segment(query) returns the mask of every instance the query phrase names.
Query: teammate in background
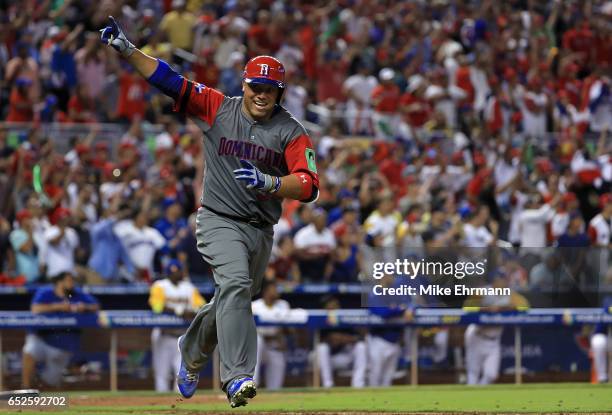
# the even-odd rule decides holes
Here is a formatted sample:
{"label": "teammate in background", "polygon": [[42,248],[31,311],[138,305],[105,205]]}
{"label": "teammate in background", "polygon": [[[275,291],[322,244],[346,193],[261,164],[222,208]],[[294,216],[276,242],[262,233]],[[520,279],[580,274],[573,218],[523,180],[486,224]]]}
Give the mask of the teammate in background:
{"label": "teammate in background", "polygon": [[[181,263],[177,260],[170,260],[165,269],[166,278],[154,282],[150,289],[149,303],[154,313],[167,313],[172,314],[190,321],[195,315],[197,310],[206,303],[195,286],[183,276]],[[155,388],[157,392],[165,392],[170,391],[170,382],[174,380],[174,374],[179,372],[181,358],[177,346],[177,341],[183,330],[179,329],[155,328],[152,332],[151,337],[153,368],[155,376]]]}
{"label": "teammate in background", "polygon": [[[606,383],[609,381],[608,376],[608,354],[612,345],[609,345],[607,333],[607,326],[601,323],[596,326],[593,334],[590,340],[591,352],[593,360],[592,363],[595,369],[596,379],[597,383]],[[612,297],[606,297],[603,302],[604,313],[612,313]]]}
{"label": "teammate in background", "polygon": [[590,220],[587,230],[592,246],[597,249],[591,249],[588,262],[598,268],[599,284],[606,278],[610,264],[610,249],[612,245],[612,193],[606,193],[600,196],[599,203],[601,211]]}
{"label": "teammate in background", "polygon": [[[79,351],[80,339],[80,331],[76,329],[50,329],[27,333],[23,350],[22,373],[22,388],[27,389],[32,388],[37,363],[44,362],[44,368],[40,375],[40,379],[47,385],[57,387],[61,385],[63,371],[67,367],[73,353]],[[69,272],[63,272],[52,279],[53,285],[40,287],[34,294],[31,305],[31,312],[35,314],[80,313],[95,312],[100,309],[97,300],[90,295],[85,293],[75,286],[73,275]]]}
{"label": "teammate in background", "polygon": [[[366,344],[362,336],[352,329],[323,329],[321,332],[321,342],[316,350],[321,376],[322,384],[326,389],[334,386],[333,370],[338,369],[352,369],[351,386],[357,388],[365,387],[367,364],[367,349]],[[327,310],[332,311],[340,308],[340,304],[337,298],[329,296],[325,296],[322,301],[323,307]]]}
{"label": "teammate in background", "polygon": [[[268,327],[257,327],[257,362],[254,379],[257,386],[262,385],[261,379],[262,365],[265,365],[265,385],[268,389],[273,390],[280,389],[283,385],[285,374],[286,361],[285,354],[287,348],[286,331],[279,327]],[[287,301],[280,299],[275,282],[266,280],[263,285],[262,292],[262,297],[252,303],[252,308],[253,314],[265,318],[278,320],[286,316],[290,309],[290,305]]]}
{"label": "teammate in background", "polygon": [[[501,360],[501,340],[504,326],[482,325],[470,324],[467,328],[464,335],[466,358],[467,381],[468,385],[489,384],[495,382],[499,375]],[[464,305],[466,307],[480,307],[481,311],[496,312],[507,310],[515,310],[529,306],[527,301],[522,295],[512,292],[511,296],[500,296],[490,295],[479,297],[472,297],[467,299]],[[492,287],[497,288],[508,287],[506,276],[499,273],[493,279]]]}
{"label": "teammate in background", "polygon": [[251,308],[251,298],[259,292],[272,247],[273,225],[278,222],[282,208],[281,204],[283,197],[313,203],[318,197],[318,178],[313,146],[305,128],[280,105],[285,86],[285,69],[274,57],[258,56],[248,61],[243,74],[243,97],[228,98],[218,91],[186,79],[172,70],[167,63],[144,54],[129,41],[111,16],[108,26],[101,30],[102,42],[114,48],[151,84],[176,101],[175,110],[188,114],[203,131],[206,166],[201,207],[198,211],[196,232],[199,251],[212,268],[216,287],[213,300],[199,311],[186,333],[179,341],[182,358],[178,379],[179,391],[188,399],[196,392],[200,371],[218,344],[221,364],[220,370],[222,386],[232,407],[243,406],[257,394],[253,377],[257,359],[257,335]]}
{"label": "teammate in background", "polygon": [[601,248],[610,248],[612,239],[611,237],[612,233],[612,193],[605,193],[600,198],[600,205],[601,211],[590,220],[588,227],[588,234],[591,240],[593,246]]}
{"label": "teammate in background", "polygon": [[[368,374],[368,386],[391,386],[401,352],[401,342],[405,335],[399,327],[382,327],[371,329],[367,339],[369,373]],[[405,297],[407,303],[397,304],[397,298],[391,298],[387,296],[378,296],[371,293],[369,299],[369,306],[372,313],[387,319],[403,319],[407,321],[412,320],[413,310],[410,297]],[[394,287],[403,279],[385,275],[379,282],[384,287]]]}

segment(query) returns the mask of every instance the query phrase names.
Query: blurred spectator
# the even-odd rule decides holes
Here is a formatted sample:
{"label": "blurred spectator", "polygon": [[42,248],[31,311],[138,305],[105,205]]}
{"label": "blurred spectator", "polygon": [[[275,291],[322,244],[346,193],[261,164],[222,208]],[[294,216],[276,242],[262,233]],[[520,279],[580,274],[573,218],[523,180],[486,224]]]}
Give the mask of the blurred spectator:
{"label": "blurred spectator", "polygon": [[167,206],[163,217],[158,220],[153,226],[166,240],[166,247],[161,251],[165,254],[174,254],[182,240],[186,237],[189,230],[187,222],[183,217],[182,208],[180,204],[174,201]]}
{"label": "blurred spectator", "polygon": [[379,73],[379,83],[372,91],[372,104],[374,111],[372,117],[375,138],[390,140],[394,139],[400,121],[398,113],[400,94],[399,88],[395,83],[395,72],[390,68],[383,68]]}
{"label": "blurred spectator", "polygon": [[588,234],[591,240],[593,246],[604,248],[609,248],[612,241],[611,237],[612,233],[612,194],[608,193],[600,196],[599,203],[602,210],[594,217],[591,220],[588,227]]}
{"label": "blurred spectator", "polygon": [[79,239],[75,230],[69,226],[71,219],[71,210],[60,207],[55,210],[50,221],[54,224],[45,231],[43,247],[39,256],[40,262],[45,268],[45,273],[48,278],[53,278],[58,275],[65,273],[75,273],[75,251],[79,245]]}
{"label": "blurred spectator", "polygon": [[277,246],[269,263],[266,275],[266,279],[271,280],[275,280],[281,282],[285,282],[299,283],[301,280],[301,274],[295,256],[295,248],[293,240],[291,236],[286,234],[280,237]]}
{"label": "blurred spectator", "polygon": [[218,89],[228,96],[242,96],[242,83],[241,81],[245,63],[245,58],[242,52],[235,51],[230,54],[229,59],[229,65],[221,70],[219,81]]}
{"label": "blurred spectator", "polygon": [[349,232],[348,227],[339,227],[334,233],[337,244],[331,255],[331,271],[327,278],[331,283],[357,282],[359,274],[364,268],[363,258],[358,246],[359,240],[359,234]]}
{"label": "blurred spectator", "polygon": [[157,31],[150,36],[146,45],[141,48],[141,51],[146,54],[155,58],[161,59],[169,63],[172,59],[172,45],[168,42],[163,41],[164,35],[163,31]]}
{"label": "blurred spectator", "polygon": [[464,236],[463,245],[472,248],[485,248],[489,246],[495,246],[497,242],[498,232],[498,224],[490,218],[489,210],[487,206],[482,205],[477,207],[474,213],[467,223],[463,224],[463,234]]}
{"label": "blurred spectator", "polygon": [[346,109],[346,120],[348,132],[352,134],[371,135],[374,131],[371,118],[372,116],[372,93],[378,84],[378,80],[372,74],[372,69],[367,62],[360,62],[357,69],[357,73],[348,77],[343,84],[343,91],[347,98]]}
{"label": "blurred spectator", "polygon": [[196,17],[190,11],[186,10],[186,0],[172,0],[172,11],[166,13],[160,23],[160,28],[167,36],[174,49],[182,49],[191,52],[193,47],[193,30],[196,23]]}
{"label": "blurred spectator", "polygon": [[11,122],[26,122],[33,121],[34,118],[33,107],[35,103],[31,97],[30,88],[32,84],[31,80],[24,78],[19,78],[15,80],[14,86],[11,91],[9,102],[9,110],[6,121]]}
{"label": "blurred spectator", "polygon": [[86,85],[91,99],[96,100],[100,99],[103,95],[106,84],[105,80],[109,64],[109,60],[113,59],[114,55],[106,53],[106,49],[99,47],[99,36],[97,32],[87,32],[85,36],[86,40],[84,46],[75,53],[75,60],[77,64],[77,74],[79,84]]}
{"label": "blurred spectator", "polygon": [[322,281],[329,272],[331,254],[336,245],[336,240],[331,230],[326,228],[327,214],[322,208],[316,208],[313,212],[313,222],[299,230],[294,237],[294,243],[296,250],[295,254],[298,261],[301,277],[304,282],[313,282]]}
{"label": "blurred spectator", "polygon": [[575,282],[564,265],[559,253],[553,252],[546,253],[543,261],[534,266],[531,270],[529,275],[530,289],[536,291],[555,294],[572,290],[576,286]]}
{"label": "blurred spectator", "polygon": [[280,46],[280,38],[279,33],[275,33],[276,24],[272,21],[269,10],[262,9],[257,11],[256,20],[249,28],[247,34],[247,42],[250,53],[249,57],[251,58],[258,55],[274,55]]}
{"label": "blurred spectator", "polygon": [[364,228],[367,233],[367,238],[373,247],[381,249],[385,258],[395,258],[395,248],[397,244],[397,234],[398,228],[402,220],[400,213],[395,208],[395,203],[391,194],[384,194],[378,204],[376,210],[369,215],[364,224]]}
{"label": "blurred spectator", "polygon": [[96,110],[94,101],[90,95],[88,85],[82,84],[76,86],[75,92],[68,101],[68,120],[77,123],[92,123],[96,121]]}
{"label": "blurred spectator", "polygon": [[99,221],[92,226],[90,230],[91,246],[91,254],[88,262],[88,266],[97,273],[107,282],[121,281],[122,274],[126,280],[130,280],[135,270],[126,248],[115,232],[115,226],[129,214],[129,210],[124,207],[121,211],[117,205],[120,199],[115,198],[114,204],[105,209],[102,216]]}
{"label": "blurred spectator", "polygon": [[146,94],[149,89],[148,83],[141,77],[135,74],[132,69],[124,69],[120,71],[119,82],[119,99],[116,116],[120,121],[132,122],[136,120],[140,120],[144,118],[146,109]]}
{"label": "blurred spectator", "polygon": [[447,127],[454,129],[458,126],[457,113],[457,103],[466,97],[465,91],[457,86],[449,84],[447,76],[443,69],[435,69],[431,75],[431,84],[426,87],[424,94],[424,98],[428,100],[434,111],[442,113],[444,115]]}
{"label": "blurred spectator", "polygon": [[10,234],[10,241],[12,248],[15,253],[16,269],[18,275],[24,275],[27,284],[39,282],[41,275],[38,255],[41,242],[34,239],[32,219],[31,213],[27,210],[21,210],[16,215],[16,219],[19,224],[19,228],[14,229]]}
{"label": "blurred spectator", "polygon": [[57,40],[59,40],[53,47],[50,65],[50,91],[58,98],[58,108],[64,112],[68,112],[68,104],[71,93],[77,85],[77,68],[75,58],[75,54],[77,50],[77,41],[84,28],[83,24],[78,24],[73,30],[69,32],[67,27],[62,28]]}
{"label": "blurred spectator", "polygon": [[155,253],[165,247],[167,242],[163,235],[156,229],[149,226],[149,219],[147,210],[144,208],[132,214],[132,218],[120,222],[115,225],[114,231],[127,251],[130,259],[135,268],[135,276],[137,281],[151,282],[154,275],[154,261]]}
{"label": "blurred spectator", "polygon": [[318,51],[317,68],[316,70],[317,74],[316,80],[317,102],[323,104],[327,104],[340,102],[344,102],[345,98],[343,85],[345,84],[350,56],[346,56],[343,49],[347,46],[341,40],[330,37],[327,41],[320,46]]}
{"label": "blurred spectator", "polygon": [[[578,212],[573,212],[570,216],[567,230],[557,239],[557,246],[561,248],[582,248],[590,246],[590,240],[584,229],[584,222],[581,216]],[[574,261],[574,265],[580,265],[582,261]],[[577,251],[585,251],[579,249]]]}
{"label": "blurred spectator", "polygon": [[309,98],[307,89],[302,85],[306,84],[305,80],[298,75],[298,71],[287,75],[291,77],[283,96],[284,104],[286,108],[298,121],[303,122],[306,118],[306,110]]}
{"label": "blurred spectator", "polygon": [[[287,342],[286,330],[281,327],[266,326],[257,328],[257,362],[254,379],[258,386],[263,386],[262,378],[265,379],[265,388],[272,390],[276,390],[282,388],[285,377]],[[290,306],[287,301],[280,299],[277,289],[275,281],[265,281],[261,293],[261,298],[252,302],[252,313],[263,320],[272,320],[281,321],[285,318],[287,318],[290,311]],[[265,367],[265,374],[262,374],[262,367]]]}
{"label": "blurred spectator", "polygon": [[[34,378],[37,373],[45,386],[61,387],[62,376],[70,361],[72,355],[80,350],[80,329],[52,329],[32,332],[28,332],[23,349],[22,372],[22,388],[29,389],[36,385]],[[40,287],[34,294],[31,305],[31,313],[36,314],[43,314],[62,315],[66,313],[83,313],[96,312],[100,309],[96,299],[75,286],[73,275],[69,272],[62,272],[52,278],[53,285]],[[40,361],[45,365],[41,373],[37,371],[36,366]]]}
{"label": "blurred spectator", "polygon": [[422,128],[430,116],[431,111],[429,103],[424,96],[427,85],[426,80],[420,75],[417,74],[410,77],[408,81],[408,85],[405,93],[401,96],[400,103],[400,110],[404,117],[402,126],[400,128],[400,135],[407,139],[415,139],[420,137]]}
{"label": "blurred spectator", "polygon": [[214,60],[215,66],[223,72],[227,69],[229,69],[237,65],[238,54],[242,55],[240,71],[244,71],[244,65],[246,61],[244,53],[244,47],[238,30],[225,21],[221,21],[218,26],[219,33],[217,39],[218,44],[214,52]]}
{"label": "blurred spectator", "polygon": [[567,192],[562,196],[560,204],[558,206],[557,210],[551,218],[551,232],[553,239],[557,239],[566,232],[570,221],[570,215],[573,213],[578,212],[579,204],[575,193],[571,192]]}
{"label": "blurred spectator", "polygon": [[[35,60],[30,53],[30,45],[24,42],[20,42],[15,45],[16,52],[17,50],[16,56],[9,60],[6,66],[4,74],[4,81],[10,86],[19,79],[25,81],[29,81],[28,86],[32,85],[35,83],[39,82],[39,67]],[[30,93],[29,97],[34,103],[37,97],[35,87]]]}
{"label": "blurred spectator", "polygon": [[554,211],[551,205],[556,205],[558,196],[550,203],[543,203],[541,195],[533,194],[529,199],[520,215],[519,220],[520,246],[526,248],[535,248],[544,247],[548,245],[546,238],[547,232],[547,224],[552,218]]}
{"label": "blurred spectator", "polygon": [[548,97],[542,90],[542,80],[536,75],[532,75],[527,84],[527,88],[519,93],[521,94],[519,103],[521,110],[523,121],[523,127],[526,134],[531,137],[537,139],[543,139],[546,131],[546,107],[548,104]]}

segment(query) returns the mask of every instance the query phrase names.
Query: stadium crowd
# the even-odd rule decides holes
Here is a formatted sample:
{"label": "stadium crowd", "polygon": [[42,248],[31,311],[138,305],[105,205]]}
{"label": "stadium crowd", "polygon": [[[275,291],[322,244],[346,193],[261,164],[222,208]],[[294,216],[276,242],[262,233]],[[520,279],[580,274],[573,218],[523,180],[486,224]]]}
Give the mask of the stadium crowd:
{"label": "stadium crowd", "polygon": [[[610,91],[612,2],[606,1],[341,1],[135,1],[7,1],[0,10],[0,84],[2,95],[0,139],[0,283],[18,285],[40,282],[69,270],[86,283],[151,282],[169,261],[178,257],[193,280],[210,275],[195,247],[194,221],[205,163],[199,130],[172,111],[172,102],[141,80],[109,50],[99,45],[98,32],[110,14],[119,17],[134,43],[149,55],[165,59],[194,80],[233,96],[241,93],[241,71],[247,59],[258,54],[273,54],[285,64],[289,81],[283,104],[313,132],[320,167],[321,193],[316,206],[286,202],[267,277],[288,282],[352,282],[369,272],[369,261],[407,256],[416,247],[505,245],[525,248],[610,246],[612,161],[607,133],[612,117]],[[532,273],[518,265],[507,273],[513,287],[546,286],[546,270]],[[62,142],[46,133],[45,122],[81,127],[82,132]],[[97,135],[105,123],[122,123],[124,134],[107,141]],[[142,129],[150,124],[162,127],[153,140],[146,140]],[[547,257],[540,265],[556,261]]]}

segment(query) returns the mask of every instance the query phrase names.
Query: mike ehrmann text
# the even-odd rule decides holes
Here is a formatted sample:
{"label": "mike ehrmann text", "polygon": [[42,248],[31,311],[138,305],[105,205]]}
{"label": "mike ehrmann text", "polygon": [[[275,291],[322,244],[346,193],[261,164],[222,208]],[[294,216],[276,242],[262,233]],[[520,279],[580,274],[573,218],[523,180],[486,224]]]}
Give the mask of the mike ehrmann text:
{"label": "mike ehrmann text", "polygon": [[456,285],[452,287],[445,287],[433,285],[422,285],[418,287],[406,285],[401,285],[398,287],[384,287],[381,285],[373,285],[372,290],[373,294],[379,296],[412,296],[416,295],[433,296],[448,296],[452,295],[459,296],[472,296],[476,295],[481,296],[493,295],[498,296],[511,296],[511,289],[507,287],[467,287],[464,285]]}

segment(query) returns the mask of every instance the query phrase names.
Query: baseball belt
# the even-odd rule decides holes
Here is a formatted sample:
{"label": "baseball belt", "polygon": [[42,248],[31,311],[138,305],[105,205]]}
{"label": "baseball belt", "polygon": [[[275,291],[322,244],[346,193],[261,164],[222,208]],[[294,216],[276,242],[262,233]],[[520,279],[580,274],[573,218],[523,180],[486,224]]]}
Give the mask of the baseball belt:
{"label": "baseball belt", "polygon": [[217,211],[207,206],[200,205],[205,209],[219,216],[251,225],[252,226],[259,229],[264,229],[273,226],[269,223],[255,218],[246,218],[241,216],[233,215]]}

